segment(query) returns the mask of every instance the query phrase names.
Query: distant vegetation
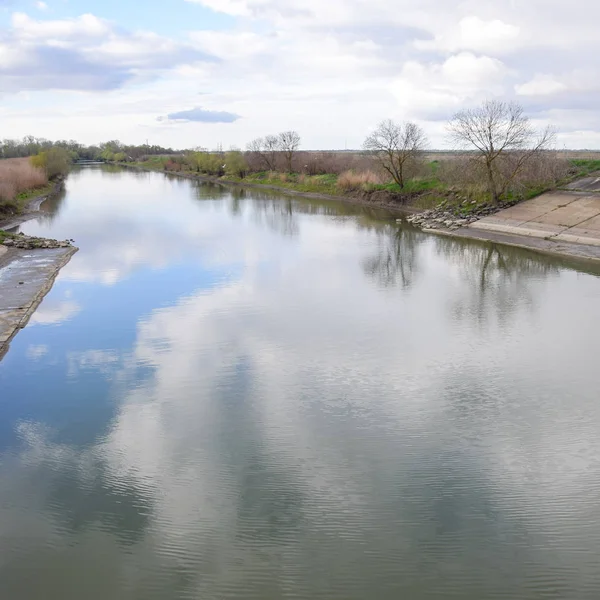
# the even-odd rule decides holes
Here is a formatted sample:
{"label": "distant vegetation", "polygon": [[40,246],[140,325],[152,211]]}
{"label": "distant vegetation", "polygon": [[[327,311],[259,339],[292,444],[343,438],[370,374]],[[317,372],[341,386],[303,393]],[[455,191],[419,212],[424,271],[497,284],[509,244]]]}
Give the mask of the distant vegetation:
{"label": "distant vegetation", "polygon": [[174,154],[179,151],[155,145],[127,145],[115,140],[110,141],[97,145],[86,146],[73,140],[66,140],[52,141],[42,138],[36,138],[32,136],[27,136],[20,140],[10,139],[0,140],[0,158],[11,158],[30,157],[53,148],[62,148],[68,152],[72,160],[115,160],[115,155],[120,159],[133,161],[152,155],[165,155]]}
{"label": "distant vegetation", "polygon": [[170,156],[150,157],[135,163],[148,168],[267,185],[331,195],[348,195],[427,207],[434,206],[443,200],[465,202],[477,206],[532,197],[586,171],[582,163],[576,164],[562,158],[552,149],[554,134],[549,130],[536,132],[518,104],[489,101],[474,110],[458,112],[448,124],[448,139],[453,141],[454,149],[431,159],[427,152],[428,141],[423,130],[415,123],[383,120],[365,140],[362,152],[304,152],[300,150],[300,137],[297,132],[289,131],[258,138],[248,144],[245,152],[234,149],[227,152],[202,149],[192,150]]}
{"label": "distant vegetation", "polygon": [[600,161],[594,158],[571,160],[552,150],[554,135],[549,129],[537,133],[519,105],[490,100],[477,108],[457,113],[448,124],[448,137],[455,150],[433,153],[428,151],[428,141],[423,130],[413,122],[382,121],[365,140],[362,151],[342,152],[309,152],[300,150],[301,138],[294,130],[253,139],[244,151],[233,147],[227,151],[202,148],[176,150],[155,145],[126,145],[117,140],[87,147],[72,140],[51,141],[28,136],[21,140],[0,140],[0,168],[0,213],[15,212],[28,191],[41,189],[51,180],[66,173],[75,160],[97,160],[136,165],[149,169],[272,186],[304,192],[357,197],[367,200],[410,204],[423,208],[433,207],[442,201],[466,203],[477,207],[484,204],[532,197],[576,177],[600,170]]}
{"label": "distant vegetation", "polygon": [[126,161],[143,160],[155,154],[166,155],[175,154],[174,150],[157,146],[142,145],[140,146],[124,145],[117,141],[112,141],[96,146],[85,146],[72,140],[52,141],[28,136],[20,140],[0,140],[0,206],[0,217],[20,212],[31,198],[49,191],[49,183],[67,174],[72,164],[78,160],[101,160],[122,162]]}

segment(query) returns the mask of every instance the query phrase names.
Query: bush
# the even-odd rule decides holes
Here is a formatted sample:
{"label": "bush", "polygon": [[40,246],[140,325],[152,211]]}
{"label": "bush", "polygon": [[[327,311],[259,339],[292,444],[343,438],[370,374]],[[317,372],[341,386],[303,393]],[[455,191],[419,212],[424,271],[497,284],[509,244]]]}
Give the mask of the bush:
{"label": "bush", "polygon": [[164,164],[164,169],[167,171],[177,172],[181,171],[182,165],[170,159]]}
{"label": "bush", "polygon": [[242,178],[246,177],[248,170],[248,165],[243,154],[239,151],[231,151],[226,153],[224,162],[225,166],[225,171],[227,175]]}
{"label": "bush", "polygon": [[43,168],[48,179],[53,179],[67,174],[71,164],[71,157],[68,150],[58,147],[53,147],[36,155],[31,158],[31,165],[36,168]]}

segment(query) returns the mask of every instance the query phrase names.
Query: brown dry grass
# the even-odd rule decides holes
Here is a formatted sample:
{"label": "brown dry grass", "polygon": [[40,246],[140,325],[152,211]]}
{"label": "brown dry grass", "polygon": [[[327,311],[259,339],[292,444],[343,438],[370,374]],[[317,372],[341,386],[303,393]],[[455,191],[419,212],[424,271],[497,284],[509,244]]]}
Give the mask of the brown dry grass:
{"label": "brown dry grass", "polygon": [[9,202],[14,200],[17,195],[23,192],[44,187],[48,182],[45,172],[41,169],[32,166],[28,158],[15,158],[11,159],[0,160],[0,201]]}
{"label": "brown dry grass", "polygon": [[380,175],[370,170],[359,172],[349,170],[339,174],[336,185],[342,191],[346,192],[361,189],[370,184],[378,184],[382,183],[382,179]]}

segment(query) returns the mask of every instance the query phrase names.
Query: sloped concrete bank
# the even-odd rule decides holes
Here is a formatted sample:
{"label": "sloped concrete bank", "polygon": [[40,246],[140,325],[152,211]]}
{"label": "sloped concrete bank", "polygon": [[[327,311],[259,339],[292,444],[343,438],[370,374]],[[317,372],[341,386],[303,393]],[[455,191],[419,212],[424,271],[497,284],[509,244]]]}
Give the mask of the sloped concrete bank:
{"label": "sloped concrete bank", "polygon": [[[60,241],[14,234],[2,234],[0,236],[0,360],[7,351],[10,342],[19,330],[25,326],[45,296],[50,290],[60,270],[78,250],[69,240]],[[50,193],[36,197],[29,202],[24,213],[9,218],[0,223],[0,230],[8,230],[16,228],[24,222],[38,216],[41,204],[62,190],[63,180],[57,182]]]}
{"label": "sloped concrete bank", "polygon": [[499,210],[491,210],[467,219],[461,219],[445,213],[439,214],[433,211],[411,217],[407,219],[427,232],[488,241],[537,250],[541,252],[579,259],[600,261],[600,194],[575,191],[558,191],[548,192],[536,198]]}
{"label": "sloped concrete bank", "polygon": [[19,330],[25,326],[45,296],[49,292],[60,269],[67,264],[73,255],[77,252],[77,248],[71,246],[59,248],[30,250],[7,248],[0,245],[0,359],[4,356],[12,339]]}

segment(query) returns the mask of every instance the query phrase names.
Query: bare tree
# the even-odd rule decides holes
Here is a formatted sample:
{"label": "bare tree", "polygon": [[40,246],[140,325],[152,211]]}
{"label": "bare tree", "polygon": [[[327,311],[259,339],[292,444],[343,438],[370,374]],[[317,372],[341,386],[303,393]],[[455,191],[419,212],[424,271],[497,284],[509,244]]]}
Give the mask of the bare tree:
{"label": "bare tree", "polygon": [[406,181],[407,168],[422,159],[422,155],[427,145],[427,139],[421,127],[414,123],[408,122],[399,124],[389,119],[381,122],[372,134],[368,136],[363,145],[364,150],[371,154],[385,171],[387,171],[398,185],[403,188]]}
{"label": "bare tree", "polygon": [[267,170],[272,171],[276,170],[277,162],[277,156],[279,149],[279,140],[278,136],[272,135],[268,135],[263,138],[257,138],[251,141],[247,146],[247,151],[253,154],[258,160],[259,164]]}
{"label": "bare tree", "polygon": [[278,146],[284,157],[287,171],[291,173],[293,169],[293,158],[300,145],[301,139],[299,134],[295,131],[286,131],[278,134]]}
{"label": "bare tree", "polygon": [[539,133],[535,131],[520,105],[494,100],[484,102],[480,107],[458,112],[449,123],[448,128],[451,138],[456,146],[477,151],[479,162],[483,164],[487,180],[487,185],[493,201],[497,203],[506,192],[514,180],[530,161],[548,151],[554,145],[555,133],[549,127]]}

